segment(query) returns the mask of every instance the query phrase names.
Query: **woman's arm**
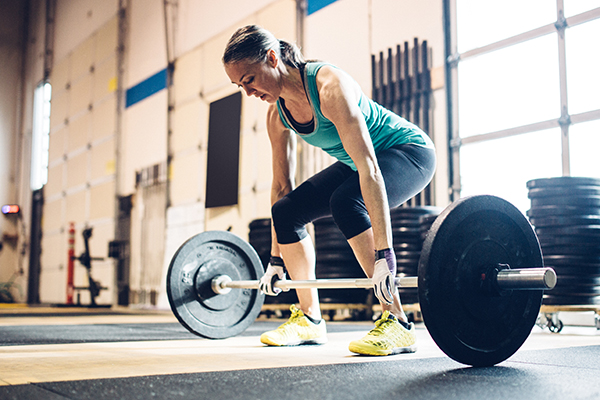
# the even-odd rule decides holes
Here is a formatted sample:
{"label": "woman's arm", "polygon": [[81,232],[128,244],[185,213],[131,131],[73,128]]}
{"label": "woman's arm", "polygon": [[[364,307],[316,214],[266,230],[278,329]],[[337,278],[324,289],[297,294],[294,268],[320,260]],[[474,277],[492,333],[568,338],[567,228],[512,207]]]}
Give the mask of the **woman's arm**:
{"label": "woman's arm", "polygon": [[317,74],[317,85],[319,92],[322,114],[335,124],[344,148],[353,161],[358,171],[362,195],[371,220],[376,250],[392,248],[393,242],[389,209],[384,181],[376,157],[371,138],[358,102],[361,94],[361,90],[357,83],[342,71],[324,65]]}
{"label": "woman's arm", "polygon": [[[296,139],[293,133],[283,125],[279,116],[276,104],[271,104],[267,114],[267,128],[272,150],[272,172],[273,176],[271,190],[271,205],[275,204],[281,198],[294,189],[295,184],[296,152]],[[272,244],[271,255],[276,256],[281,256],[274,229],[272,229]]]}

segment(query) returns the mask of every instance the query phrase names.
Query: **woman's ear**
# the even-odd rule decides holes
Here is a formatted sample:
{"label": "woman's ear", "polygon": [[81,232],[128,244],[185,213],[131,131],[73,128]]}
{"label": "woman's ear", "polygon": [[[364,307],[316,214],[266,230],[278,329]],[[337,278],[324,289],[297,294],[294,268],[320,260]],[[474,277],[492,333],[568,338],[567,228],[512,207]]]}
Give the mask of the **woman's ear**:
{"label": "woman's ear", "polygon": [[278,58],[277,53],[273,50],[275,49],[270,49],[267,53],[267,61],[271,67],[276,68],[278,64]]}

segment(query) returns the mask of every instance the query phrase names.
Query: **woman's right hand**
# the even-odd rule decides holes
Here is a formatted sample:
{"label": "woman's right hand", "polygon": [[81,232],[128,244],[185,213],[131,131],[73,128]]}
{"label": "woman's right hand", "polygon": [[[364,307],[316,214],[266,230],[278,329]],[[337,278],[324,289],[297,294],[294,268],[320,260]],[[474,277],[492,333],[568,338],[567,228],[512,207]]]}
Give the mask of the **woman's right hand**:
{"label": "woman's right hand", "polygon": [[259,284],[259,288],[262,293],[272,296],[276,296],[283,291],[289,291],[289,289],[283,289],[274,287],[274,283],[280,280],[285,282],[286,278],[286,273],[285,266],[282,259],[279,257],[275,257],[271,256],[270,260],[264,275],[260,279]]}

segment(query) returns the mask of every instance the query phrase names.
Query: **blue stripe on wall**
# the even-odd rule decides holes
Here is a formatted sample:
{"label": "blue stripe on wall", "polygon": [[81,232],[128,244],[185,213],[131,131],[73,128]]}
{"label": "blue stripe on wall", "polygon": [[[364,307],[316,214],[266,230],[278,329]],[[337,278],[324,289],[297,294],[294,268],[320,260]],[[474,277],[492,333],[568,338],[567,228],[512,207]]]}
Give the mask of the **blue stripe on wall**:
{"label": "blue stripe on wall", "polygon": [[307,14],[309,15],[333,3],[338,0],[308,0],[307,10]]}
{"label": "blue stripe on wall", "polygon": [[167,87],[167,69],[165,68],[152,76],[130,88],[126,92],[126,103],[125,107],[127,108]]}

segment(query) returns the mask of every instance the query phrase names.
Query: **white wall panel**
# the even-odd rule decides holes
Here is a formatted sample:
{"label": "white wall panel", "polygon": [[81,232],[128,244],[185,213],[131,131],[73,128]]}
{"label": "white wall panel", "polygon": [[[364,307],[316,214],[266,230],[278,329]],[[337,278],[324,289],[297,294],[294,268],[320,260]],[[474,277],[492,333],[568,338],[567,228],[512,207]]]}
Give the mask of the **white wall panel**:
{"label": "white wall panel", "polygon": [[129,88],[162,70],[167,66],[166,43],[164,27],[163,4],[163,0],[131,0],[129,3],[128,14],[129,19],[128,26],[127,60],[126,81],[126,87]]}
{"label": "white wall panel", "polygon": [[69,98],[69,111],[68,115],[70,119],[77,114],[82,112],[86,112],[92,102],[92,90],[93,78],[90,74],[86,74],[78,80],[71,82]]}
{"label": "white wall panel", "polygon": [[163,90],[126,109],[124,117],[124,129],[123,146],[121,150],[123,156],[122,184],[119,193],[128,194],[135,192],[135,173],[143,168],[166,161],[167,155],[167,91]]}
{"label": "white wall panel", "polygon": [[199,98],[199,95],[203,88],[202,85],[202,76],[203,72],[201,67],[202,63],[202,52],[201,48],[197,48],[183,55],[176,60],[173,85],[174,85],[175,102],[178,105]]}
{"label": "white wall panel", "polygon": [[46,198],[50,198],[58,194],[62,193],[64,185],[64,172],[65,164],[62,162],[54,166],[48,168],[48,182],[44,188],[44,194]]}
{"label": "white wall panel", "polygon": [[[352,76],[359,84],[368,96],[370,95],[371,77],[371,62],[370,58],[371,50],[369,39],[370,39],[369,5],[372,1],[366,0],[340,0],[314,13],[307,17],[304,48],[305,56],[310,59],[317,59],[329,62],[341,68]],[[393,35],[390,28],[389,36]]]}
{"label": "white wall panel", "polygon": [[115,212],[115,184],[113,180],[97,186],[92,187],[89,192],[90,196],[90,205],[89,218],[90,220],[114,218]]}
{"label": "white wall panel", "polygon": [[55,43],[54,53],[55,61],[60,61],[69,53],[86,40],[97,30],[103,26],[108,22],[117,14],[119,0],[57,0],[56,6]]}
{"label": "white wall panel", "polygon": [[200,184],[205,180],[201,177],[201,173],[204,169],[200,161],[205,159],[197,149],[178,156],[173,161],[171,165],[171,175],[179,177],[176,179],[172,179],[170,188],[171,192],[171,200],[173,205],[188,204],[192,202],[196,202],[203,195],[204,187]]}
{"label": "white wall panel", "polygon": [[[194,0],[179,0],[178,23],[178,29],[176,37],[176,55],[179,56],[185,54],[196,47],[221,34],[225,31],[229,31],[232,25],[244,19],[278,0],[222,0],[218,1]],[[294,0],[285,0],[289,2],[294,2]]]}
{"label": "white wall panel", "polygon": [[54,79],[51,78],[51,82],[53,86],[53,90],[51,104],[51,113],[50,122],[51,132],[55,129],[62,124],[64,124],[69,112],[69,90],[55,90]]}
{"label": "white wall panel", "polygon": [[108,98],[100,103],[95,105],[92,114],[92,132],[91,139],[93,143],[98,140],[115,134],[116,127],[116,97],[114,96]]}
{"label": "white wall panel", "polygon": [[[71,189],[78,186],[83,185],[87,182],[88,174],[88,154],[89,153],[85,152],[72,157],[66,162],[67,168],[67,184],[66,188]],[[83,221],[78,219],[77,221]]]}
{"label": "white wall panel", "polygon": [[[42,228],[44,232],[44,237],[50,232],[60,230],[63,225],[65,203],[62,197],[61,197],[53,201],[46,201],[44,205],[44,217],[42,223]],[[41,249],[44,249],[43,245]]]}
{"label": "white wall panel", "polygon": [[113,56],[94,66],[94,76],[93,99],[94,103],[100,101],[110,94],[115,92],[116,88],[117,72],[117,62],[116,57],[113,53]]}
{"label": "white wall panel", "polygon": [[88,145],[90,141],[91,119],[91,113],[86,112],[83,114],[70,120],[69,124],[67,140],[67,152],[69,153],[79,149]]}
{"label": "white wall panel", "polygon": [[69,127],[66,125],[61,125],[57,131],[51,132],[49,140],[49,161],[51,165],[58,160],[62,159],[66,153],[66,137],[68,134]]}
{"label": "white wall panel", "polygon": [[90,176],[89,178],[92,182],[100,178],[113,175],[115,166],[115,142],[114,137],[96,144],[92,149],[91,154]]}
{"label": "white wall panel", "polygon": [[[417,2],[409,0],[378,0],[372,2],[372,52],[387,51],[388,47],[408,41],[412,45],[412,38],[417,37],[421,40],[428,40],[428,44],[432,49],[434,66],[444,66],[443,8],[440,0],[421,0]],[[391,44],[392,40],[397,41]]]}
{"label": "white wall panel", "polygon": [[95,36],[91,36],[78,46],[71,54],[71,62],[70,81],[77,81],[81,77],[90,73],[90,68],[93,64],[94,54]]}

